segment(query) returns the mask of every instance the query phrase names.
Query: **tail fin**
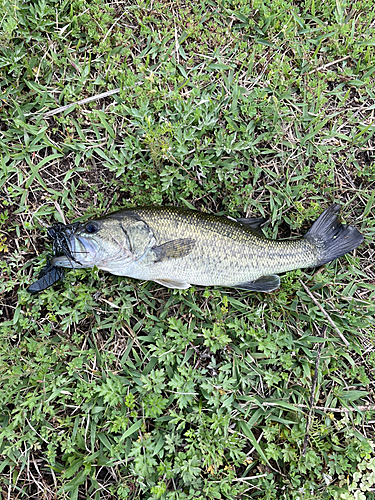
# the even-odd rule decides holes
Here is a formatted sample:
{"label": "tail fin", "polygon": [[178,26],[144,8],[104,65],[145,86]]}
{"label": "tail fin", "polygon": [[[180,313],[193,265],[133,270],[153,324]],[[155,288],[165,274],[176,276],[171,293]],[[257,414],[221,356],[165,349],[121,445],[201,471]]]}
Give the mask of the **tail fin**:
{"label": "tail fin", "polygon": [[318,253],[316,266],[319,266],[329,262],[353,250],[362,243],[364,237],[355,227],[344,225],[338,222],[338,214],[341,205],[333,204],[321,214],[307,233],[304,238],[316,246]]}

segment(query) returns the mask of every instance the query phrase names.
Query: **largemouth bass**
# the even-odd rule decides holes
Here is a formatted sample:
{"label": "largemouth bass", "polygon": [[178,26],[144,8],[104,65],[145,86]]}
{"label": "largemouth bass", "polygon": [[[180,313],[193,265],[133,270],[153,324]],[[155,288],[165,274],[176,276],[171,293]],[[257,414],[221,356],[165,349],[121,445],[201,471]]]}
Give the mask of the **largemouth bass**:
{"label": "largemouth bass", "polygon": [[265,237],[259,227],[263,219],[245,219],[231,220],[225,217],[210,215],[191,210],[170,207],[138,208],[119,211],[103,217],[82,223],[57,224],[48,229],[58,253],[64,253],[52,258],[48,270],[48,281],[58,280],[55,268],[98,268],[116,275],[145,280],[151,280],[170,288],[185,289],[193,285],[230,287],[263,292],[271,292],[280,286],[279,273],[299,268],[316,267],[329,262],[355,249],[363,240],[363,236],[355,227],[341,224],[338,220],[339,205],[334,204],[323,212],[304,237],[292,240],[272,240]]}

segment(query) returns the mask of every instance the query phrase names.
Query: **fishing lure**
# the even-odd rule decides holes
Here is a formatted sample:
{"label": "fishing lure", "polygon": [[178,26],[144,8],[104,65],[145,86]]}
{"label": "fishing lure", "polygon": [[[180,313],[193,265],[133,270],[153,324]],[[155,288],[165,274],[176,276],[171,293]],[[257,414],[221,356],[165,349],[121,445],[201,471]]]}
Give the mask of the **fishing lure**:
{"label": "fishing lure", "polygon": [[[63,268],[53,265],[50,259],[48,259],[47,264],[41,271],[38,276],[38,280],[30,285],[27,290],[30,293],[38,293],[48,288],[53,285],[58,281],[63,279],[65,273]],[[53,256],[59,256],[63,255],[67,257],[69,261],[78,263],[72,254],[69,247],[69,239],[65,231],[66,227],[64,224],[58,223],[54,223],[47,231],[48,236],[52,239],[53,251]],[[75,224],[71,224],[73,231]],[[74,267],[73,263],[71,267]]]}

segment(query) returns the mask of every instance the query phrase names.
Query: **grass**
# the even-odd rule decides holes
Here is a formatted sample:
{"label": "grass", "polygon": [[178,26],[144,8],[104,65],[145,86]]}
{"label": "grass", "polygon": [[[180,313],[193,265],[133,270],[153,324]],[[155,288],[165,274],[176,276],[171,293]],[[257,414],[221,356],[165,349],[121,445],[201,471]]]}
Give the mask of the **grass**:
{"label": "grass", "polygon": [[[374,383],[375,354],[374,191],[375,186],[374,137],[375,14],[372,1],[258,1],[232,0],[111,2],[41,0],[37,2],[0,0],[3,14],[0,19],[0,257],[0,335],[0,487],[4,498],[119,499],[294,499],[370,500],[375,498]],[[184,291],[171,291],[151,282],[142,282],[87,270],[68,273],[65,281],[33,297],[25,291],[44,265],[50,249],[45,228],[55,221],[80,220],[124,207],[171,204],[235,216],[266,216],[269,222],[266,231],[271,238],[301,236],[325,207],[335,201],[343,205],[343,219],[361,229],[366,239],[356,252],[317,270],[287,272],[280,288],[272,294],[194,287]],[[120,93],[44,118],[45,112],[117,88]]]}

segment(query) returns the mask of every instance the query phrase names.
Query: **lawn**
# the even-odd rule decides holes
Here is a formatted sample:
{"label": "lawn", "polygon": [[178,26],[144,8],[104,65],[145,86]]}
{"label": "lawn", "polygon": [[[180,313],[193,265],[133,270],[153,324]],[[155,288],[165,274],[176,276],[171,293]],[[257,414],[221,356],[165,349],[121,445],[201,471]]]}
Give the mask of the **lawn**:
{"label": "lawn", "polygon": [[[0,466],[0,490],[4,499],[144,499],[375,500],[374,378],[375,300],[374,240],[375,232],[375,12],[373,0],[294,0],[202,0],[198,2],[145,0],[103,2],[98,0],[0,0]],[[304,235],[321,212],[334,202],[342,206],[342,220],[356,226],[366,237],[359,249],[321,268],[289,272],[282,276],[281,288],[269,294],[196,286],[186,290],[169,290],[157,284],[118,277],[96,270],[68,271],[65,280],[34,296],[26,292],[50,256],[51,246],[46,230],[53,222],[81,221],[125,207],[172,205],[235,217],[266,217],[265,233],[272,238],[294,238]],[[76,102],[114,90],[110,95],[81,104]]]}

